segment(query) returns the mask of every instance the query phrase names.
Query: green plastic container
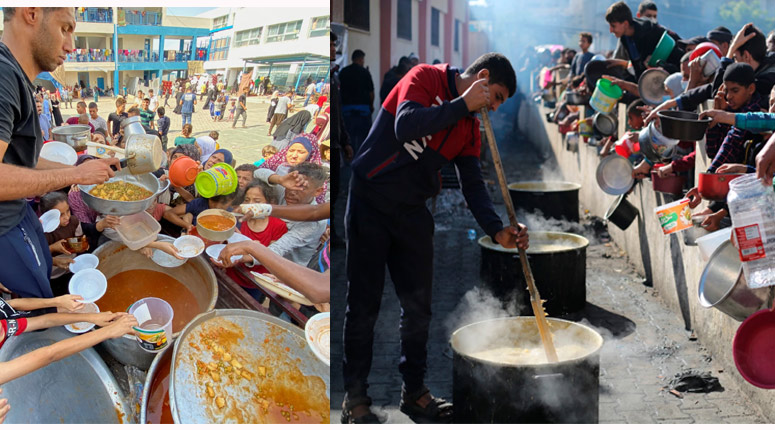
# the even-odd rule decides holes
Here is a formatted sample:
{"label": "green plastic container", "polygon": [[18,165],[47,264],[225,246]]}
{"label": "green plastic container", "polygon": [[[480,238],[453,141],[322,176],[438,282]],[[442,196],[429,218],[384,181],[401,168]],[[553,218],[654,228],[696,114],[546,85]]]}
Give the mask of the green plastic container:
{"label": "green plastic container", "polygon": [[669,35],[666,30],[662,36],[655,48],[654,52],[652,53],[648,63],[649,66],[655,67],[659,61],[663,61],[667,59],[676,45],[676,42]]}
{"label": "green plastic container", "polygon": [[615,85],[608,79],[601,78],[596,82],[596,87],[590,99],[589,105],[597,112],[610,113],[612,112],[616,104],[623,94],[622,90],[619,86]]}
{"label": "green plastic container", "polygon": [[238,175],[231,165],[224,163],[217,163],[211,168],[198,174],[194,184],[196,189],[200,196],[208,198],[218,195],[224,195],[233,193],[238,188]]}

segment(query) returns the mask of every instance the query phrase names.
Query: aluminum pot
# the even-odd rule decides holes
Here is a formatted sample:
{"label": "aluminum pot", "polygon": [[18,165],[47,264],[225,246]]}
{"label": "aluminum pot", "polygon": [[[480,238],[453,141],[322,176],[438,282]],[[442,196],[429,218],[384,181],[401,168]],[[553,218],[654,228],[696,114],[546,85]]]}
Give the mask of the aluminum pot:
{"label": "aluminum pot", "polygon": [[[141,406],[139,424],[173,424],[170,414],[169,422],[157,422],[156,416],[149,418],[154,421],[149,423],[148,409],[150,396],[153,383],[156,377],[165,365],[168,373],[175,340],[173,345],[156,354],[150,367],[147,372],[145,381],[141,397]],[[167,387],[169,386],[169,382],[167,382]],[[166,396],[168,397],[168,392]]]}
{"label": "aluminum pot", "polygon": [[570,132],[565,135],[566,143],[566,150],[573,152],[577,152],[578,150],[580,137],[578,133],[574,132]]}
{"label": "aluminum pot", "polygon": [[[527,251],[527,257],[535,278],[535,284],[542,298],[546,300],[545,307],[549,315],[560,316],[583,309],[586,304],[586,252],[589,242],[586,238],[575,234],[558,232],[532,231],[530,235],[531,244]],[[516,300],[517,305],[522,307],[520,315],[533,315],[525,279],[520,267],[519,254],[517,248],[507,249],[492,241],[488,235],[478,240],[481,250],[480,276],[483,287],[491,291],[493,295],[505,301]]]}
{"label": "aluminum pot", "polygon": [[663,98],[667,94],[664,88],[664,83],[670,73],[660,68],[653,68],[645,71],[640,77],[638,81],[638,87],[640,96],[643,101],[650,105],[657,105],[663,102]]}
{"label": "aluminum pot", "polygon": [[639,213],[636,207],[626,200],[626,194],[622,194],[610,205],[603,218],[610,223],[612,223],[622,230],[626,230],[632,223]]}
{"label": "aluminum pot", "polygon": [[699,115],[693,112],[679,111],[661,111],[656,114],[660,119],[662,134],[668,138],[687,141],[697,141],[702,140],[709,125],[712,120],[709,118],[699,119]]}
{"label": "aluminum pot", "polygon": [[653,121],[647,126],[639,132],[639,144],[641,153],[650,161],[654,163],[658,163],[665,159],[669,159],[674,151],[679,141],[674,139],[670,139],[664,136],[657,127]]}
{"label": "aluminum pot", "polygon": [[707,215],[697,215],[692,217],[692,227],[687,229],[683,230],[684,240],[685,245],[690,246],[697,246],[696,240],[699,238],[711,233],[703,227],[701,225],[703,221],[707,218]]}
{"label": "aluminum pot", "polygon": [[575,222],[579,222],[579,205],[578,192],[582,185],[572,182],[516,182],[508,185],[514,208],[518,211],[534,212],[539,209],[545,218],[564,219]]}
{"label": "aluminum pot", "polygon": [[[518,365],[477,358],[476,353],[500,347],[509,347],[529,349],[542,347],[534,317],[515,317],[477,322],[458,329],[451,336],[450,345],[453,351],[453,418],[456,423],[597,423],[599,410],[599,358],[604,339],[590,328],[577,323],[553,318],[547,318],[561,360],[556,363]],[[566,342],[572,342],[585,354],[573,359],[563,359],[563,348]]]}
{"label": "aluminum pot", "polygon": [[591,94],[583,95],[575,91],[568,91],[566,94],[566,100],[568,105],[580,106],[581,105],[587,105],[590,99]]}
{"label": "aluminum pot", "polygon": [[140,116],[126,118],[121,121],[120,126],[124,131],[125,137],[136,134],[145,134],[145,130],[142,125]]}
{"label": "aluminum pot", "polygon": [[153,192],[153,195],[145,199],[137,201],[117,201],[104,199],[94,196],[89,193],[96,185],[78,185],[85,204],[101,214],[122,216],[125,215],[130,215],[141,212],[147,209],[154,203],[157,196],[167,190],[169,186],[169,180],[162,184],[153,174],[149,173],[138,175],[134,175],[127,170],[120,170],[114,177],[107,181],[107,183],[119,181],[123,181],[140,186]]}
{"label": "aluminum pot", "polygon": [[[196,299],[201,313],[214,309],[218,293],[218,285],[212,268],[203,256],[189,259],[183,265],[173,268],[168,268],[159,266],[139,252],[129,250],[125,245],[116,241],[109,241],[96,249],[93,254],[100,258],[100,263],[97,269],[101,271],[108,280],[115,275],[129,270],[142,269],[155,271],[164,273],[176,279],[188,288]],[[101,345],[115,358],[121,363],[134,366],[144,370],[149,368],[156,355],[142,349],[133,335],[125,335],[119,338],[106,340]],[[169,236],[159,235],[158,239],[169,239]],[[177,338],[180,333],[175,332],[172,339]]]}
{"label": "aluminum pot", "polygon": [[699,301],[702,306],[708,308],[713,307],[739,321],[743,321],[752,314],[766,307],[770,288],[763,288],[749,289],[742,268],[737,248],[728,240],[715,250],[702,273],[699,286]]}
{"label": "aluminum pot", "polygon": [[605,114],[600,112],[595,114],[593,118],[593,126],[596,131],[603,136],[611,136],[615,134],[617,130],[618,125],[618,121],[610,114]]}
{"label": "aluminum pot", "polygon": [[143,133],[144,134],[133,134],[126,137],[126,147],[125,154],[127,161],[127,166],[132,173],[137,175],[154,172],[160,168],[166,159],[166,156],[163,150],[160,139],[156,136]]}
{"label": "aluminum pot", "polygon": [[64,126],[54,127],[51,131],[53,140],[64,142],[71,146],[76,152],[80,152],[86,150],[86,145],[91,139],[91,128],[87,125],[62,125]]}

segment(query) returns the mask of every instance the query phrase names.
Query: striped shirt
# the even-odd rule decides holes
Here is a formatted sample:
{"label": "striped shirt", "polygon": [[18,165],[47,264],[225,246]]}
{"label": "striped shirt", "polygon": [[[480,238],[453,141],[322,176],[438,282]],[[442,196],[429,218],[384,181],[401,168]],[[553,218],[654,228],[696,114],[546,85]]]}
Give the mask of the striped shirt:
{"label": "striped shirt", "polygon": [[141,118],[141,124],[146,127],[152,127],[153,122],[155,115],[154,111],[150,110],[141,110],[140,114]]}

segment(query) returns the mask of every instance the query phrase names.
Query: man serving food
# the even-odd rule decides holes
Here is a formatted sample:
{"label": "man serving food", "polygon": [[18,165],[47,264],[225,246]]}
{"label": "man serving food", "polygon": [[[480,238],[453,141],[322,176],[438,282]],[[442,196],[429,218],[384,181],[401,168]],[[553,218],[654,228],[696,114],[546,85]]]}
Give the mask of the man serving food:
{"label": "man serving food", "polygon": [[452,404],[431,395],[424,383],[431,304],[434,220],[426,205],[426,200],[440,192],[440,168],[452,161],[458,170],[467,203],[479,225],[494,241],[507,248],[528,248],[527,227],[505,227],[494,209],[482,177],[479,161],[481,143],[478,120],[474,114],[485,107],[494,111],[516,91],[516,77],[510,62],[500,54],[490,53],[480,57],[463,72],[446,64],[416,66],[403,77],[386,98],[366,139],[352,162],[353,173],[346,216],[348,289],[344,333],[344,381],[346,393],[342,414],[342,423],[379,423],[378,418],[370,410],[371,401],[367,394],[367,380],[371,365],[375,323],[377,319],[384,285],[385,265],[389,269],[402,309],[400,325],[401,357],[399,369],[404,380],[400,410],[419,422],[450,422],[452,417]]}

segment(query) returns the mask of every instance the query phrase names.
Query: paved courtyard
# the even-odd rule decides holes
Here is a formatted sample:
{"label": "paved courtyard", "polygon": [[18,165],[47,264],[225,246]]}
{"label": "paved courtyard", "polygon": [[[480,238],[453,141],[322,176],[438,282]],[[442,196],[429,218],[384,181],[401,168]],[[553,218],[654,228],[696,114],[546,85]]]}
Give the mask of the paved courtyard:
{"label": "paved courtyard", "polygon": [[[247,98],[247,116],[246,127],[242,129],[242,119],[237,123],[236,128],[232,130],[232,122],[227,119],[229,115],[227,111],[223,121],[215,122],[210,119],[209,110],[202,109],[205,100],[197,101],[196,112],[192,115],[193,137],[205,136],[215,129],[220,135],[218,142],[222,148],[227,149],[233,153],[237,165],[245,163],[253,163],[261,158],[261,149],[272,141],[272,137],[267,136],[269,125],[266,121],[266,116],[269,106],[269,97],[253,96]],[[166,107],[166,115],[170,117],[171,123],[169,134],[169,145],[179,135],[182,127],[182,116],[172,113],[174,106],[174,97],[170,97],[169,102],[170,107]],[[100,116],[106,119],[110,113],[115,111],[115,98],[107,97],[100,97],[98,103]],[[71,109],[61,109],[64,120],[77,114],[74,101]],[[303,102],[303,98],[298,97],[294,100],[299,110]],[[94,99],[88,98],[85,103],[90,103]],[[165,105],[162,98],[161,106]],[[313,127],[309,124],[308,130]]]}

